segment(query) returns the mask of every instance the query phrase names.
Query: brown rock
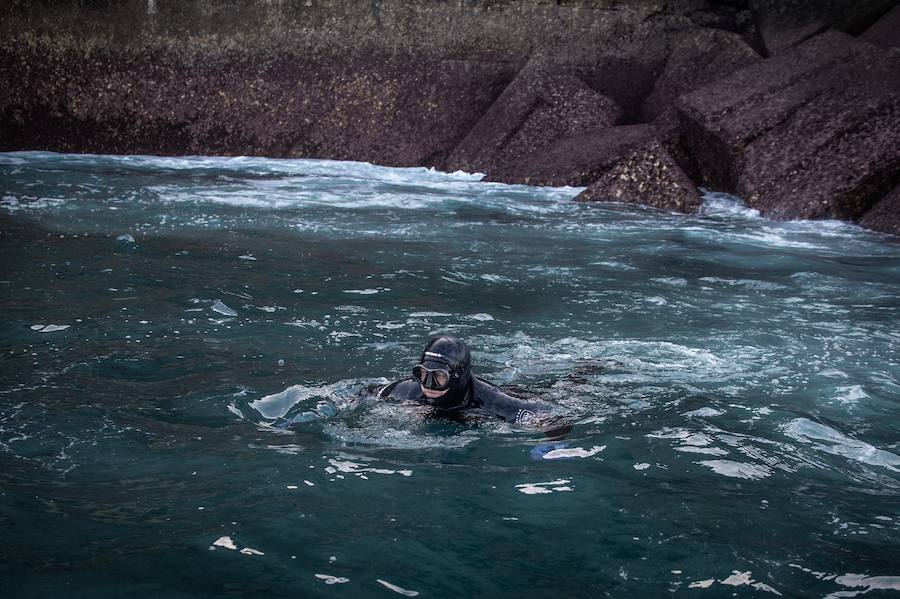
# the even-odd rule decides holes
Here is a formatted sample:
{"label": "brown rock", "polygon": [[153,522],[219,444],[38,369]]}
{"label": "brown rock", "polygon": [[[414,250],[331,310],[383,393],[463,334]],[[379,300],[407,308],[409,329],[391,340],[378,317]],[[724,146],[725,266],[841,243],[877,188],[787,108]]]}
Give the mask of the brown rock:
{"label": "brown rock", "polygon": [[695,186],[660,142],[656,140],[652,140],[632,150],[614,164],[584,191],[576,197],[576,201],[605,201],[639,203],[667,210],[687,213],[696,211],[700,205],[700,196]]}
{"label": "brown rock", "polygon": [[678,119],[675,102],[679,96],[760,60],[761,56],[736,34],[710,29],[697,29],[684,32],[674,39],[672,49],[663,71],[657,80],[652,91],[643,104],[644,120],[653,122],[662,129],[666,130],[678,127]]}
{"label": "brown rock", "polygon": [[584,82],[554,66],[529,64],[521,71],[451,154],[444,165],[446,170],[462,170],[470,172],[491,172],[501,163],[514,161],[526,155],[539,152],[556,140],[580,132],[605,128],[615,123],[621,116],[621,109],[611,100],[589,88]]}
{"label": "brown rock", "polygon": [[73,152],[177,154],[261,155],[362,160],[393,166],[433,165],[441,162],[494,100],[513,71],[506,63],[448,60],[426,61],[401,55],[280,55],[251,57],[244,53],[200,46],[184,54],[178,48],[124,49],[116,53],[39,44],[32,48],[11,48],[0,43],[0,79],[16,81],[17,85],[0,91],[0,149],[42,149]]}
{"label": "brown rock", "polygon": [[486,181],[535,185],[570,186],[586,186],[601,176],[635,148],[645,144],[656,136],[656,129],[650,125],[632,125],[611,127],[588,133],[575,135],[559,140],[540,152],[531,153],[501,164],[487,173]]}
{"label": "brown rock", "polygon": [[699,165],[703,184],[714,189],[736,193],[769,218],[858,218],[891,188],[900,172],[900,66],[900,52],[885,51],[837,32],[828,32],[776,57],[750,66],[682,97],[679,102],[684,140]]}
{"label": "brown rock", "polygon": [[860,225],[868,229],[900,236],[900,185],[898,185],[872,208],[863,215],[859,222]]}

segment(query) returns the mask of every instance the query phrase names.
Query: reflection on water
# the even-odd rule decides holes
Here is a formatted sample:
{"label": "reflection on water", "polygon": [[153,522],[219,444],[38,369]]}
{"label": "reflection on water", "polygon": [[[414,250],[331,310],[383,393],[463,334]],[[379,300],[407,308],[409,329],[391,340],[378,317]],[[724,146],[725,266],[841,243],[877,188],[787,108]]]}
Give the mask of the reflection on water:
{"label": "reflection on water", "polygon": [[[77,156],[22,153],[0,155],[1,254],[0,517],[5,532],[0,571],[13,596],[169,596],[326,596],[345,589],[357,596],[485,596],[759,595],[848,597],[900,589],[900,449],[899,441],[900,248],[894,240],[838,222],[771,223],[727,196],[708,194],[700,215],[685,217],[632,206],[574,204],[575,188],[545,189],[479,183],[479,176],[325,161]],[[424,405],[365,400],[360,389],[408,375],[427,337],[438,332],[460,335],[473,347],[476,374],[521,393],[555,403],[578,423],[562,441],[475,414],[464,423],[432,419]]]}

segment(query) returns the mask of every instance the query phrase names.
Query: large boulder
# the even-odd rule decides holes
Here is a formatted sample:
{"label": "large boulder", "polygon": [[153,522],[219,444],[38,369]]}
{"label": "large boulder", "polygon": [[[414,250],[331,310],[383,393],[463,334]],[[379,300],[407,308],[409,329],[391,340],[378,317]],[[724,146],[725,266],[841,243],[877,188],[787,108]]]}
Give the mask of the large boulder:
{"label": "large boulder", "polygon": [[[176,2],[58,0],[54,2],[0,2],[0,115],[0,149],[42,149],[75,152],[191,154],[243,154],[364,160],[389,165],[440,165],[490,107],[522,66],[538,55],[562,72],[582,72],[594,78],[587,85],[607,96],[625,98],[637,108],[663,62],[669,32],[679,24],[679,12],[660,14],[658,1],[554,3],[545,0],[449,2],[395,0],[319,2],[291,2],[267,0]],[[582,90],[564,89],[565,101],[544,94],[530,126],[542,130],[542,121],[568,124],[569,129],[582,127],[581,118],[606,102],[577,80]],[[528,147],[527,128],[517,143]]]}
{"label": "large boulder", "polygon": [[653,122],[661,129],[666,131],[678,128],[678,117],[675,103],[679,96],[760,60],[761,56],[754,50],[737,34],[711,29],[692,29],[675,36],[670,54],[663,71],[656,81],[652,91],[643,104],[643,119],[649,122]]}
{"label": "large boulder", "polygon": [[33,47],[10,47],[0,42],[0,79],[17,82],[0,90],[0,149],[43,149],[70,152],[181,154],[241,154],[362,160],[393,166],[437,165],[491,105],[515,70],[505,63],[443,59],[431,61],[400,55],[262,53],[251,59],[247,52],[199,43],[188,50],[167,47],[111,50],[37,42]]}
{"label": "large boulder", "polygon": [[530,64],[525,66],[451,154],[444,165],[445,169],[475,172],[493,172],[499,163],[513,162],[528,154],[536,154],[557,140],[581,132],[606,128],[621,119],[622,111],[616,103],[591,89],[580,79],[553,66]]}
{"label": "large boulder", "polygon": [[750,7],[757,20],[758,31],[766,52],[770,55],[778,54],[808,39],[829,29],[834,29],[854,35],[859,35],[880,17],[894,6],[897,0],[749,0]]}
{"label": "large boulder", "polygon": [[866,228],[895,235],[900,236],[900,185],[897,186],[864,215],[859,221],[860,225]]}
{"label": "large boulder", "polygon": [[569,136],[559,140],[539,152],[530,153],[509,161],[499,163],[495,168],[488,171],[485,181],[532,185],[571,186],[586,186],[600,177],[637,147],[645,144],[656,137],[656,129],[651,125],[623,125]]}
{"label": "large boulder", "polygon": [[700,205],[700,196],[694,184],[659,141],[653,139],[627,152],[585,190],[576,197],[576,201],[603,201],[637,203],[677,212],[688,213],[696,211]]}
{"label": "large boulder", "polygon": [[715,189],[736,193],[767,216],[780,219],[801,218],[835,218],[855,220],[888,191],[900,174],[900,52],[878,48],[837,32],[828,32],[778,56],[755,64],[682,97],[679,102],[683,136],[690,151],[699,164],[702,184]]}

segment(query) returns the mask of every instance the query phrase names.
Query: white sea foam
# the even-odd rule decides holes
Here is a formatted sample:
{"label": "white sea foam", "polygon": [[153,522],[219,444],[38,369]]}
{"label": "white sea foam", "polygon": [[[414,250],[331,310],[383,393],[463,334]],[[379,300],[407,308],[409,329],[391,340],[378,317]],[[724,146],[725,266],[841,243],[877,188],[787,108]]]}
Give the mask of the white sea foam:
{"label": "white sea foam", "polygon": [[31,325],[30,329],[40,333],[47,333],[60,331],[68,329],[72,325],[63,325],[50,324],[46,325]]}
{"label": "white sea foam", "polygon": [[800,418],[791,421],[783,427],[783,431],[788,437],[803,443],[810,443],[814,449],[871,465],[884,467],[895,472],[900,471],[900,456],[877,448],[869,444],[845,435],[829,427],[805,418]]}
{"label": "white sea foam", "polygon": [[337,584],[341,584],[349,582],[348,578],[329,575],[327,574],[316,573],[315,577],[322,580],[329,585]]}
{"label": "white sea foam", "polygon": [[233,317],[239,315],[236,311],[226,305],[220,300],[216,299],[210,309],[215,312],[221,314],[225,316]]}
{"label": "white sea foam", "polygon": [[834,578],[834,582],[843,586],[861,590],[855,591],[837,591],[826,596],[826,599],[834,599],[852,597],[870,592],[874,590],[891,590],[900,591],[900,576],[871,576],[859,574],[845,574]]}
{"label": "white sea foam", "polygon": [[567,484],[571,482],[569,479],[558,479],[553,481],[530,483],[524,483],[516,485],[517,490],[522,493],[527,495],[546,494],[551,494],[554,492],[565,492],[574,490]]}
{"label": "white sea foam", "polygon": [[374,468],[363,462],[355,462],[348,459],[336,459],[332,458],[327,461],[331,465],[325,468],[326,471],[332,474],[336,472],[348,473],[356,475],[363,475],[369,473],[384,475],[393,475],[398,474],[405,477],[409,477],[413,475],[413,470],[405,469],[400,470],[381,468]]}
{"label": "white sea foam", "polygon": [[487,321],[491,321],[495,319],[489,314],[485,313],[475,313],[477,314],[472,314],[466,317],[472,320],[484,322]]}
{"label": "white sea foam", "polygon": [[711,469],[718,474],[729,477],[753,480],[765,478],[771,475],[772,471],[770,468],[764,465],[732,461],[728,460],[705,460],[698,463]]}
{"label": "white sea foam", "polygon": [[321,387],[307,386],[297,384],[287,388],[280,392],[265,396],[248,404],[265,418],[273,419],[283,417],[297,403],[316,397],[327,397],[332,394],[334,385]]}
{"label": "white sea foam", "polygon": [[594,446],[588,449],[578,447],[576,448],[562,448],[549,451],[542,456],[545,459],[584,458],[593,456],[606,449],[606,445],[602,446]]}
{"label": "white sea foam", "polygon": [[691,418],[698,417],[709,417],[720,416],[725,412],[709,407],[704,407],[696,410],[691,411],[682,413],[683,416]]}
{"label": "white sea foam", "polygon": [[0,201],[0,207],[11,212],[21,211],[53,209],[65,205],[69,200],[61,198],[20,198],[13,196],[4,196]]}
{"label": "white sea foam", "polygon": [[863,389],[861,385],[851,385],[837,388],[834,398],[838,401],[844,404],[854,405],[860,401],[869,398],[868,394]]}
{"label": "white sea foam", "polygon": [[759,211],[751,208],[747,208],[743,200],[736,196],[720,192],[705,192],[702,196],[702,203],[700,211],[700,215],[705,216],[721,216],[733,218],[737,217],[744,219],[761,219]]}
{"label": "white sea foam", "polygon": [[415,597],[419,595],[419,592],[412,590],[408,590],[387,581],[380,579],[376,579],[376,581],[386,588],[392,591],[405,596],[411,597]]}
{"label": "white sea foam", "polygon": [[233,541],[229,536],[222,536],[213,542],[213,546],[217,547],[221,547],[232,550],[237,550],[237,547]]}

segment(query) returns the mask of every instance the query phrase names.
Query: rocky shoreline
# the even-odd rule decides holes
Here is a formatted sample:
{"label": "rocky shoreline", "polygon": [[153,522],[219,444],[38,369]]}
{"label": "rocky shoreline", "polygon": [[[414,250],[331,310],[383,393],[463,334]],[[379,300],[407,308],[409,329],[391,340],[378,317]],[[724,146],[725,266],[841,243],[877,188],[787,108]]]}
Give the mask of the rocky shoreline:
{"label": "rocky shoreline", "polygon": [[900,7],[895,0],[790,2],[755,0],[661,2],[657,1],[539,0],[382,1],[199,0],[189,3],[73,1],[54,3],[5,2],[0,8],[0,150],[45,150],[88,153],[254,155],[362,160],[389,166],[419,166],[485,172],[489,181],[587,187],[578,200],[638,202],[689,213],[699,205],[698,187],[738,194],[765,216],[777,219],[841,219],[900,236]]}

